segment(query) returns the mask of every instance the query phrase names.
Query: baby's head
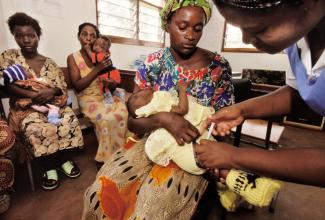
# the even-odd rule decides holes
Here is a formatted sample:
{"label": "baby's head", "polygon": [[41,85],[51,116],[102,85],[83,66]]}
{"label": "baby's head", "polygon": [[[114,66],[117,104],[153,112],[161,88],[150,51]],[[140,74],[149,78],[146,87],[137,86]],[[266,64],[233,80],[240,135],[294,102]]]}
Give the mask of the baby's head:
{"label": "baby's head", "polygon": [[109,38],[105,36],[99,36],[95,41],[93,47],[93,51],[97,53],[104,52],[109,52],[110,46],[111,46],[111,42],[110,38]]}
{"label": "baby's head", "polygon": [[135,113],[136,110],[146,105],[152,100],[153,96],[154,90],[150,88],[145,88],[147,89],[142,89],[132,94],[129,98],[127,102],[127,108],[130,115],[135,118],[137,117]]}
{"label": "baby's head", "polygon": [[17,81],[25,80],[33,78],[33,75],[29,72],[22,66],[18,64],[14,64],[10,66],[9,66],[3,71],[2,76],[1,78],[0,76],[0,85],[7,85],[15,83]]}

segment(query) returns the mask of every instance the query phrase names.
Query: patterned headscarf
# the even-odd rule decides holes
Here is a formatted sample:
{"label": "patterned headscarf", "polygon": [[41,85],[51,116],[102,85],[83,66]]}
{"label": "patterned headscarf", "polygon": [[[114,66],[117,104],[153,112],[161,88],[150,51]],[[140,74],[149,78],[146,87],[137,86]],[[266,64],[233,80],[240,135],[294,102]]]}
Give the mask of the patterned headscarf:
{"label": "patterned headscarf", "polygon": [[166,3],[163,8],[160,12],[160,15],[162,23],[162,27],[165,31],[166,29],[168,20],[172,14],[174,12],[179,9],[183,7],[190,6],[196,6],[200,7],[204,10],[206,19],[205,24],[208,23],[208,22],[211,17],[211,6],[207,0],[167,0]]}
{"label": "patterned headscarf", "polygon": [[234,7],[245,9],[263,9],[275,7],[280,5],[290,3],[299,2],[299,0],[213,0],[217,3],[218,1],[223,3],[227,5],[230,5]]}

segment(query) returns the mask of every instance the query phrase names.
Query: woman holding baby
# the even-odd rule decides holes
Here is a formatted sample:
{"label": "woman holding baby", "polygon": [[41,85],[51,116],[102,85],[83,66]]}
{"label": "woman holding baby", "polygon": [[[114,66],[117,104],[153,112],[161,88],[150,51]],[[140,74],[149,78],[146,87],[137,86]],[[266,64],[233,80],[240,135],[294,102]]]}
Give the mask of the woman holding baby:
{"label": "woman holding baby", "polygon": [[[81,111],[94,125],[98,143],[98,149],[95,158],[99,165],[102,165],[112,154],[116,150],[123,146],[125,142],[125,136],[127,129],[127,118],[128,114],[123,97],[116,95],[111,96],[111,101],[105,98],[105,95],[112,91],[110,95],[115,94],[120,89],[116,88],[118,83],[112,75],[104,81],[100,80],[103,71],[113,66],[107,50],[106,57],[95,66],[92,62],[91,57],[89,57],[89,52],[97,49],[103,43],[106,43],[102,37],[95,43],[100,34],[97,27],[90,23],[84,23],[79,26],[78,33],[78,39],[81,46],[80,50],[68,56],[68,67],[73,86],[76,91]],[[101,90],[103,84],[110,89],[104,94]],[[101,44],[100,40],[104,41]]]}
{"label": "woman holding baby", "polygon": [[16,13],[8,19],[9,28],[15,39],[20,49],[10,49],[3,52],[0,56],[0,72],[3,76],[4,72],[18,66],[29,78],[46,84],[48,87],[40,89],[36,89],[32,87],[23,88],[14,84],[6,84],[5,90],[10,96],[10,105],[9,124],[19,138],[32,148],[27,150],[35,157],[39,157],[43,171],[42,176],[42,188],[46,190],[51,190],[59,187],[58,170],[62,171],[64,175],[73,178],[78,177],[81,173],[76,164],[68,158],[67,153],[65,149],[79,148],[83,146],[83,139],[78,120],[71,108],[66,105],[66,101],[62,102],[58,112],[58,123],[53,124],[48,121],[47,113],[40,112],[34,109],[29,105],[23,107],[17,104],[23,99],[31,100],[31,104],[44,105],[57,98],[63,100],[67,100],[67,91],[63,73],[53,60],[38,53],[38,45],[41,34],[41,28],[38,21],[24,13]]}
{"label": "woman holding baby", "polygon": [[[144,148],[146,137],[141,139],[134,138],[126,143],[125,147],[115,152],[98,173],[95,181],[86,191],[84,201],[84,208],[83,219],[189,219],[193,216],[199,201],[209,182],[201,176],[191,174],[184,171],[171,161],[168,166],[164,167],[153,163],[146,155]],[[218,54],[196,47],[202,35],[205,24],[209,21],[211,14],[211,8],[208,2],[204,0],[190,0],[180,1],[168,0],[161,13],[163,27],[170,35],[171,45],[147,56],[146,60],[137,71],[135,92],[141,89],[150,88],[161,91],[177,92],[180,82],[187,84],[187,94],[193,96],[201,106],[211,106],[216,110],[232,104],[233,96],[233,87],[231,81],[231,70],[227,61]],[[129,129],[140,136],[160,128],[164,128],[169,131],[180,145],[194,141],[199,135],[198,129],[178,114],[170,112],[161,112],[145,118],[136,118],[129,116],[128,125]]]}

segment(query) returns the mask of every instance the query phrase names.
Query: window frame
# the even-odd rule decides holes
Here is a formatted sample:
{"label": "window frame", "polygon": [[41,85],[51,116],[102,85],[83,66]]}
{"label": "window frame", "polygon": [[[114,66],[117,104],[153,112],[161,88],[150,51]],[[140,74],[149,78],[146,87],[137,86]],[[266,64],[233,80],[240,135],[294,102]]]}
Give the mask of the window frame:
{"label": "window frame", "polygon": [[222,52],[226,52],[243,53],[264,53],[264,52],[255,48],[225,48],[226,36],[227,23],[228,22],[224,21],[224,27],[223,31],[222,44],[221,50]]}
{"label": "window frame", "polygon": [[[105,35],[108,36],[110,38],[112,43],[122,44],[129,45],[145,46],[150,47],[157,47],[161,48],[165,47],[166,39],[165,41],[166,33],[164,30],[163,34],[163,43],[150,41],[140,40],[139,38],[139,34],[138,36],[139,30],[139,8],[140,2],[144,3],[157,8],[157,9],[161,10],[163,8],[144,0],[135,0],[137,1],[136,12],[136,21],[137,19],[136,25],[137,35],[137,39],[123,37],[110,35]],[[97,27],[99,25],[98,20],[99,22],[99,15],[97,6],[99,0],[95,0],[96,8],[96,23]]]}

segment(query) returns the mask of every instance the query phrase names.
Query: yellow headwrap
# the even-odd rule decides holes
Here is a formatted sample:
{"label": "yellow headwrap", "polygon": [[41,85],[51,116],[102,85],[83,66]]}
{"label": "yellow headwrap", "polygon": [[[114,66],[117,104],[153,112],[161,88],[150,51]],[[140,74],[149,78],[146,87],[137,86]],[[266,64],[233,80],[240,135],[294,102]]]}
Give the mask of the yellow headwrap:
{"label": "yellow headwrap", "polygon": [[161,11],[160,10],[160,15],[162,23],[162,27],[165,31],[166,29],[168,20],[172,13],[179,9],[183,7],[190,6],[196,6],[200,7],[204,10],[206,19],[205,25],[207,23],[211,17],[211,7],[208,1],[204,0],[167,0],[166,3]]}

